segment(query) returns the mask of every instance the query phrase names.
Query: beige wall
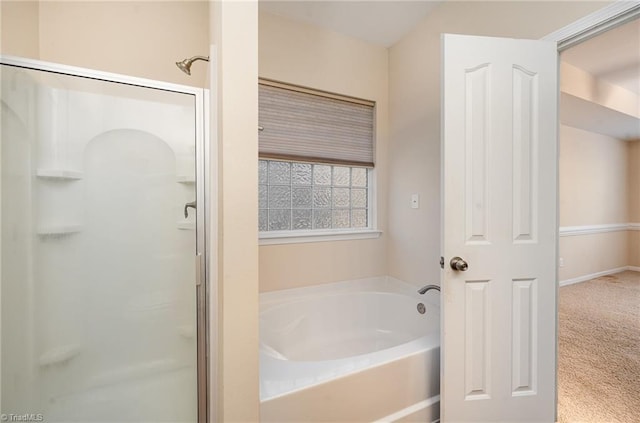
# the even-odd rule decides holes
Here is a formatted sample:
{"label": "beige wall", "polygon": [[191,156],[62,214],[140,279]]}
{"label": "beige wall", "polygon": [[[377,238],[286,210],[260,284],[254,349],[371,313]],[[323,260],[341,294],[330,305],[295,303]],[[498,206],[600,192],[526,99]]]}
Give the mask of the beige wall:
{"label": "beige wall", "polygon": [[[440,278],[439,258],[440,252],[440,36],[442,32],[537,39],[605,6],[608,2],[519,2],[445,2],[439,6],[412,31],[390,50],[390,145],[388,259],[390,275],[412,283],[437,282]],[[421,195],[421,208],[417,210],[409,208],[409,198],[413,192]]]}
{"label": "beige wall", "polygon": [[383,231],[382,237],[375,239],[260,246],[260,291],[268,291],[386,274],[387,184],[388,174],[387,155],[388,133],[388,53],[387,49],[310,25],[265,13],[259,13],[259,72],[261,77],[356,97],[376,101],[376,171],[377,216],[378,228]]}
{"label": "beige wall", "polygon": [[[634,223],[638,221],[638,198],[640,198],[640,149],[636,146],[639,142],[626,142],[602,135],[566,126],[560,126],[560,155],[559,174],[560,196],[560,227],[575,226]],[[559,277],[561,281],[630,266],[637,266],[640,261],[640,231],[623,230],[615,232],[568,236],[561,236],[559,254],[563,261],[564,266],[559,269]]]}
{"label": "beige wall", "polygon": [[[629,222],[635,224],[640,225],[640,140],[636,141],[628,142],[629,154],[629,165],[628,163],[629,175],[628,183],[629,189]],[[634,226],[637,229],[629,232],[629,265],[640,268],[640,226]]]}
{"label": "beige wall", "polygon": [[633,231],[629,231],[628,241],[628,245],[629,261],[628,265],[637,268],[640,272],[640,230],[635,230]]}
{"label": "beige wall", "polygon": [[36,1],[6,1],[2,0],[0,4],[1,19],[0,20],[0,53],[8,55],[33,58],[39,58],[39,3]]}
{"label": "beige wall", "polygon": [[174,1],[74,1],[2,2],[2,53],[110,72],[194,86],[204,86],[208,67],[202,63],[194,65],[191,78],[176,69],[175,62],[194,55],[207,55],[209,40],[209,3],[205,1],[178,0]]}
{"label": "beige wall", "polygon": [[629,153],[628,158],[628,168],[629,172],[628,176],[629,196],[629,221],[633,223],[640,223],[640,140],[628,142]]}
{"label": "beige wall", "polygon": [[629,265],[629,244],[628,231],[620,231],[585,235],[560,237],[559,245],[560,255],[564,260],[564,267],[559,268],[559,281],[565,281],[600,272],[623,268]]}
{"label": "beige wall", "polygon": [[212,378],[218,381],[218,393],[211,398],[213,411],[220,422],[259,422],[258,331],[258,249],[257,241],[258,179],[257,133],[258,111],[258,2],[227,1],[215,3],[211,9],[211,39],[219,53],[216,61],[217,79],[210,85],[219,92],[212,106],[212,128],[218,140],[218,151],[213,153],[213,163],[217,163],[218,215],[213,217],[218,224],[217,244],[211,252],[216,254],[210,260],[217,263],[217,287],[211,305],[218,304],[211,312],[217,314],[218,340],[213,362],[218,365]]}
{"label": "beige wall", "polygon": [[628,146],[626,142],[602,135],[562,125],[560,129],[559,180],[560,214],[560,226],[572,226],[623,223],[629,223],[628,207],[629,209],[627,176]]}

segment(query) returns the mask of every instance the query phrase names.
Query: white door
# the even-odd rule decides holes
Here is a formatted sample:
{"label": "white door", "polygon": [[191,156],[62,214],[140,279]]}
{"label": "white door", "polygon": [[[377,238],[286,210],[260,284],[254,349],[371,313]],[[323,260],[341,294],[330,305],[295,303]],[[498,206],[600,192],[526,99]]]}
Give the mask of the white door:
{"label": "white door", "polygon": [[[442,422],[555,422],[556,363],[557,145],[557,46],[549,42],[454,35],[443,35],[443,244],[444,267],[442,275]],[[453,270],[449,262],[458,255],[469,265],[466,270]]]}

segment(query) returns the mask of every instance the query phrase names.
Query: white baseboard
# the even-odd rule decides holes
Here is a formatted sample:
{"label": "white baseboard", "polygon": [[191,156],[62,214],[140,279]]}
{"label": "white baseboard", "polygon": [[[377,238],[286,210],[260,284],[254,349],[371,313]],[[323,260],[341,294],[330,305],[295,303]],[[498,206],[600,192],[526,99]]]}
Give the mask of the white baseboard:
{"label": "white baseboard", "polygon": [[640,267],[630,266],[625,266],[623,267],[615,268],[582,276],[574,278],[564,280],[559,282],[560,287],[578,283],[583,282],[600,277],[613,274],[619,273],[623,271],[629,270],[636,271],[640,271]]}

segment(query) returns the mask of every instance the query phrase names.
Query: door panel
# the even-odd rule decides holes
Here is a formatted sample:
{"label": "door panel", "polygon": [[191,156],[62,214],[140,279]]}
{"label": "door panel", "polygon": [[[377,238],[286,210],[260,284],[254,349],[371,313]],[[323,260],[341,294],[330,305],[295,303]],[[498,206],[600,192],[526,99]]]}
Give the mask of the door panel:
{"label": "door panel", "polygon": [[196,246],[196,213],[184,214],[184,204],[196,200],[196,99],[195,95],[11,66],[2,64],[2,161],[1,170],[2,230],[1,234],[2,344],[2,414],[41,414],[44,421],[197,421],[196,285],[194,260]]}
{"label": "door panel", "polygon": [[[442,349],[442,414],[444,422],[494,421],[515,422],[526,421],[553,422],[555,414],[556,265],[557,117],[557,51],[555,43],[447,34],[443,36],[443,255],[446,263],[442,274],[443,312]],[[452,270],[448,261],[459,255],[469,264],[466,271]]]}

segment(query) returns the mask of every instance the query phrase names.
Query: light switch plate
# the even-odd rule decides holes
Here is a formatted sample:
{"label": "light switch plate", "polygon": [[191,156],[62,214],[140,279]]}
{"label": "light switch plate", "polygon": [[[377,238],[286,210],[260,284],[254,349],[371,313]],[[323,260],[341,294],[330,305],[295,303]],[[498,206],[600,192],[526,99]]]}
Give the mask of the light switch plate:
{"label": "light switch plate", "polygon": [[419,207],[419,195],[417,194],[412,194],[411,199],[411,208],[414,209],[418,209]]}

